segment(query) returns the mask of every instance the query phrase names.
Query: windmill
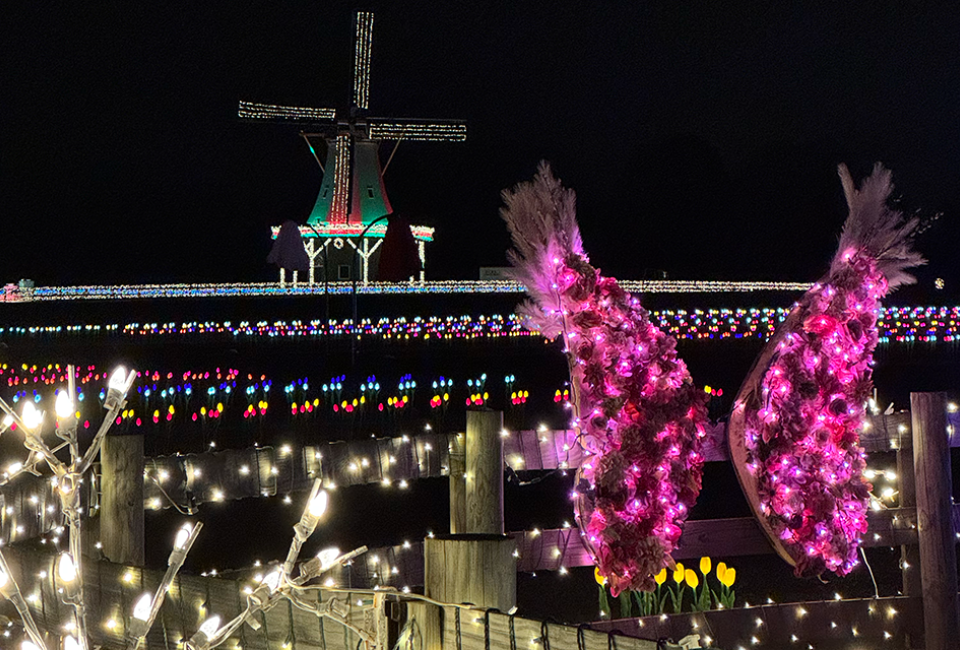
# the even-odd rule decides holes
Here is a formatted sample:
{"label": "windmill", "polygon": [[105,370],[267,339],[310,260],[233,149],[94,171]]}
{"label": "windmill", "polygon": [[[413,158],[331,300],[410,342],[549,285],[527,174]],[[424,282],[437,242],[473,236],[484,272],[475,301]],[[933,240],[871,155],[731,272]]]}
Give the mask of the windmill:
{"label": "windmill", "polygon": [[[324,174],[317,198],[306,225],[300,229],[310,261],[309,283],[313,285],[316,260],[322,253],[325,261],[325,278],[336,265],[337,279],[346,280],[353,276],[355,255],[362,259],[360,278],[365,285],[369,281],[371,267],[386,231],[385,218],[392,210],[383,182],[383,175],[401,141],[463,142],[466,138],[466,122],[457,120],[369,117],[370,75],[374,17],[373,12],[357,11],[355,17],[352,102],[346,116],[332,108],[295,107],[240,101],[237,115],[246,120],[296,125]],[[410,226],[418,245],[421,265],[425,264],[425,244],[433,239],[433,227]],[[395,145],[385,166],[381,165],[379,151],[380,141],[394,141]],[[320,161],[311,139],[324,141],[326,145],[325,164]],[[280,228],[273,227],[273,238],[277,237]],[[281,268],[281,283],[285,273]]]}

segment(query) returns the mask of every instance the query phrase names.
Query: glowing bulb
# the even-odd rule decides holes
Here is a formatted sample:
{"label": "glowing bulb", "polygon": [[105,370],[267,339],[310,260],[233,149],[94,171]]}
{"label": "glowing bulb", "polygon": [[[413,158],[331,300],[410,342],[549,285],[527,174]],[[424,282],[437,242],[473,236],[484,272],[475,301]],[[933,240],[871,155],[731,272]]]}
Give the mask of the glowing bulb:
{"label": "glowing bulb", "polygon": [[148,621],[151,613],[153,602],[152,596],[148,593],[144,593],[137,601],[134,607],[133,614],[134,618],[144,621]]}
{"label": "glowing bulb", "polygon": [[38,646],[29,640],[26,640],[21,643],[20,650],[42,650]]}
{"label": "glowing bulb", "polygon": [[318,553],[317,557],[320,561],[322,567],[327,567],[333,565],[338,557],[341,555],[339,548],[333,547],[322,550]]}
{"label": "glowing bulb", "polygon": [[68,635],[64,637],[62,646],[63,650],[82,650],[82,647],[79,641],[72,636]]}
{"label": "glowing bulb", "polygon": [[30,430],[35,429],[42,423],[42,413],[36,409],[33,402],[28,400],[24,404],[21,414],[21,418],[25,427]]}
{"label": "glowing bulb", "polygon": [[328,500],[328,496],[326,491],[320,490],[310,503],[309,508],[309,514],[313,517],[319,517],[323,515],[326,509]]}
{"label": "glowing bulb", "polygon": [[219,615],[215,615],[208,618],[200,627],[198,631],[203,634],[209,639],[213,637],[219,629],[221,619]]}
{"label": "glowing bulb", "polygon": [[177,533],[175,540],[174,546],[176,550],[183,549],[191,534],[193,529],[189,523],[182,526]]}
{"label": "glowing bulb", "polygon": [[77,576],[76,566],[70,554],[68,553],[63,553],[60,558],[57,569],[59,580],[66,584],[69,584],[76,580]]}
{"label": "glowing bulb", "polygon": [[282,570],[278,569],[265,577],[262,584],[264,584],[268,587],[271,592],[277,589],[280,581],[281,575],[281,571]]}
{"label": "glowing bulb", "polygon": [[122,392],[124,389],[126,384],[127,376],[126,370],[124,366],[120,365],[114,371],[111,375],[108,384],[108,388]]}
{"label": "glowing bulb", "polygon": [[55,410],[56,414],[59,419],[65,419],[71,416],[74,412],[74,405],[73,401],[65,390],[61,390],[58,394],[55,403]]}

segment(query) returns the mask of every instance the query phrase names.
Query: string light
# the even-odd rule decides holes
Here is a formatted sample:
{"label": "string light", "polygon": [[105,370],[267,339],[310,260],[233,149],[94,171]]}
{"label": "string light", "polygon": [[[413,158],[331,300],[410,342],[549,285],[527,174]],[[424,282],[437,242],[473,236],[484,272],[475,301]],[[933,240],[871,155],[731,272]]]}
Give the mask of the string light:
{"label": "string light", "polygon": [[330,108],[317,108],[288,106],[251,102],[240,100],[238,108],[238,117],[245,119],[264,119],[290,121],[305,122],[333,120],[335,116],[335,110]]}

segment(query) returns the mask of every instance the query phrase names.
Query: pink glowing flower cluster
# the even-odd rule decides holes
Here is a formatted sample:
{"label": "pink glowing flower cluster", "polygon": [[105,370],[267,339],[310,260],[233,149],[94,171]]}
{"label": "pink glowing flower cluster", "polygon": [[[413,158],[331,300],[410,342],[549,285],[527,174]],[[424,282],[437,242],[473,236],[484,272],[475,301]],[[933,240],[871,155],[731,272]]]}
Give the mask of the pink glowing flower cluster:
{"label": "pink glowing flower cluster", "polygon": [[678,358],[674,340],[654,326],[639,301],[591,266],[583,252],[576,223],[573,192],[563,188],[544,165],[533,182],[504,193],[506,207],[501,211],[512,233],[516,249],[510,255],[518,278],[525,283],[534,302],[522,308],[533,326],[549,336],[563,335],[571,370],[576,416],[574,423],[587,454],[575,490],[578,523],[601,574],[606,577],[614,595],[629,589],[653,590],[655,574],[668,565],[681,533],[681,526],[700,491],[703,459],[701,454],[706,394],[695,388],[683,361]]}
{"label": "pink glowing flower cluster", "polygon": [[873,352],[878,340],[877,323],[881,300],[893,284],[911,281],[904,268],[923,262],[910,248],[916,222],[901,223],[900,215],[888,209],[885,202],[890,191],[889,173],[878,168],[858,193],[844,167],[840,169],[851,211],[844,230],[840,250],[826,278],[806,293],[772,341],[776,348],[760,382],[760,405],[746,414],[747,469],[756,476],[760,511],[795,563],[797,576],[818,575],[827,569],[843,576],[856,567],[861,536],[866,532],[870,485],[863,477],[864,451],[859,445],[859,434],[872,388]]}

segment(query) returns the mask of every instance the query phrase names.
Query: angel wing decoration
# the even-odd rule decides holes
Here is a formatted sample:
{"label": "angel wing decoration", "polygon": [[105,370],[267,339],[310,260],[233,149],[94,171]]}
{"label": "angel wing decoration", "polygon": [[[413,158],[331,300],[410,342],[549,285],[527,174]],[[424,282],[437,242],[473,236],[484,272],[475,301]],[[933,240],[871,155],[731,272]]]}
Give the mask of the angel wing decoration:
{"label": "angel wing decoration", "polygon": [[827,274],[802,297],[765,346],[736,397],[728,428],[731,456],[746,497],[778,554],[795,567],[797,576],[817,575],[827,570],[844,576],[856,566],[860,538],[866,532],[870,485],[863,477],[864,453],[859,444],[859,434],[872,385],[873,352],[878,340],[877,321],[881,299],[898,286],[916,281],[906,271],[925,262],[913,247],[919,219],[906,220],[886,203],[892,189],[890,172],[878,164],[858,190],[846,166],[840,165],[839,172],[849,208],[838,249]]}
{"label": "angel wing decoration", "polygon": [[653,590],[655,573],[674,564],[671,555],[681,535],[681,526],[700,492],[703,458],[701,454],[706,394],[695,388],[684,362],[678,358],[674,340],[654,326],[638,300],[588,263],[576,219],[575,192],[562,186],[544,162],[533,180],[504,191],[502,212],[515,246],[508,254],[516,278],[525,284],[531,300],[519,307],[530,327],[551,338],[562,336],[570,368],[575,429],[586,454],[575,487],[576,519],[591,555],[615,596],[626,589]]}

